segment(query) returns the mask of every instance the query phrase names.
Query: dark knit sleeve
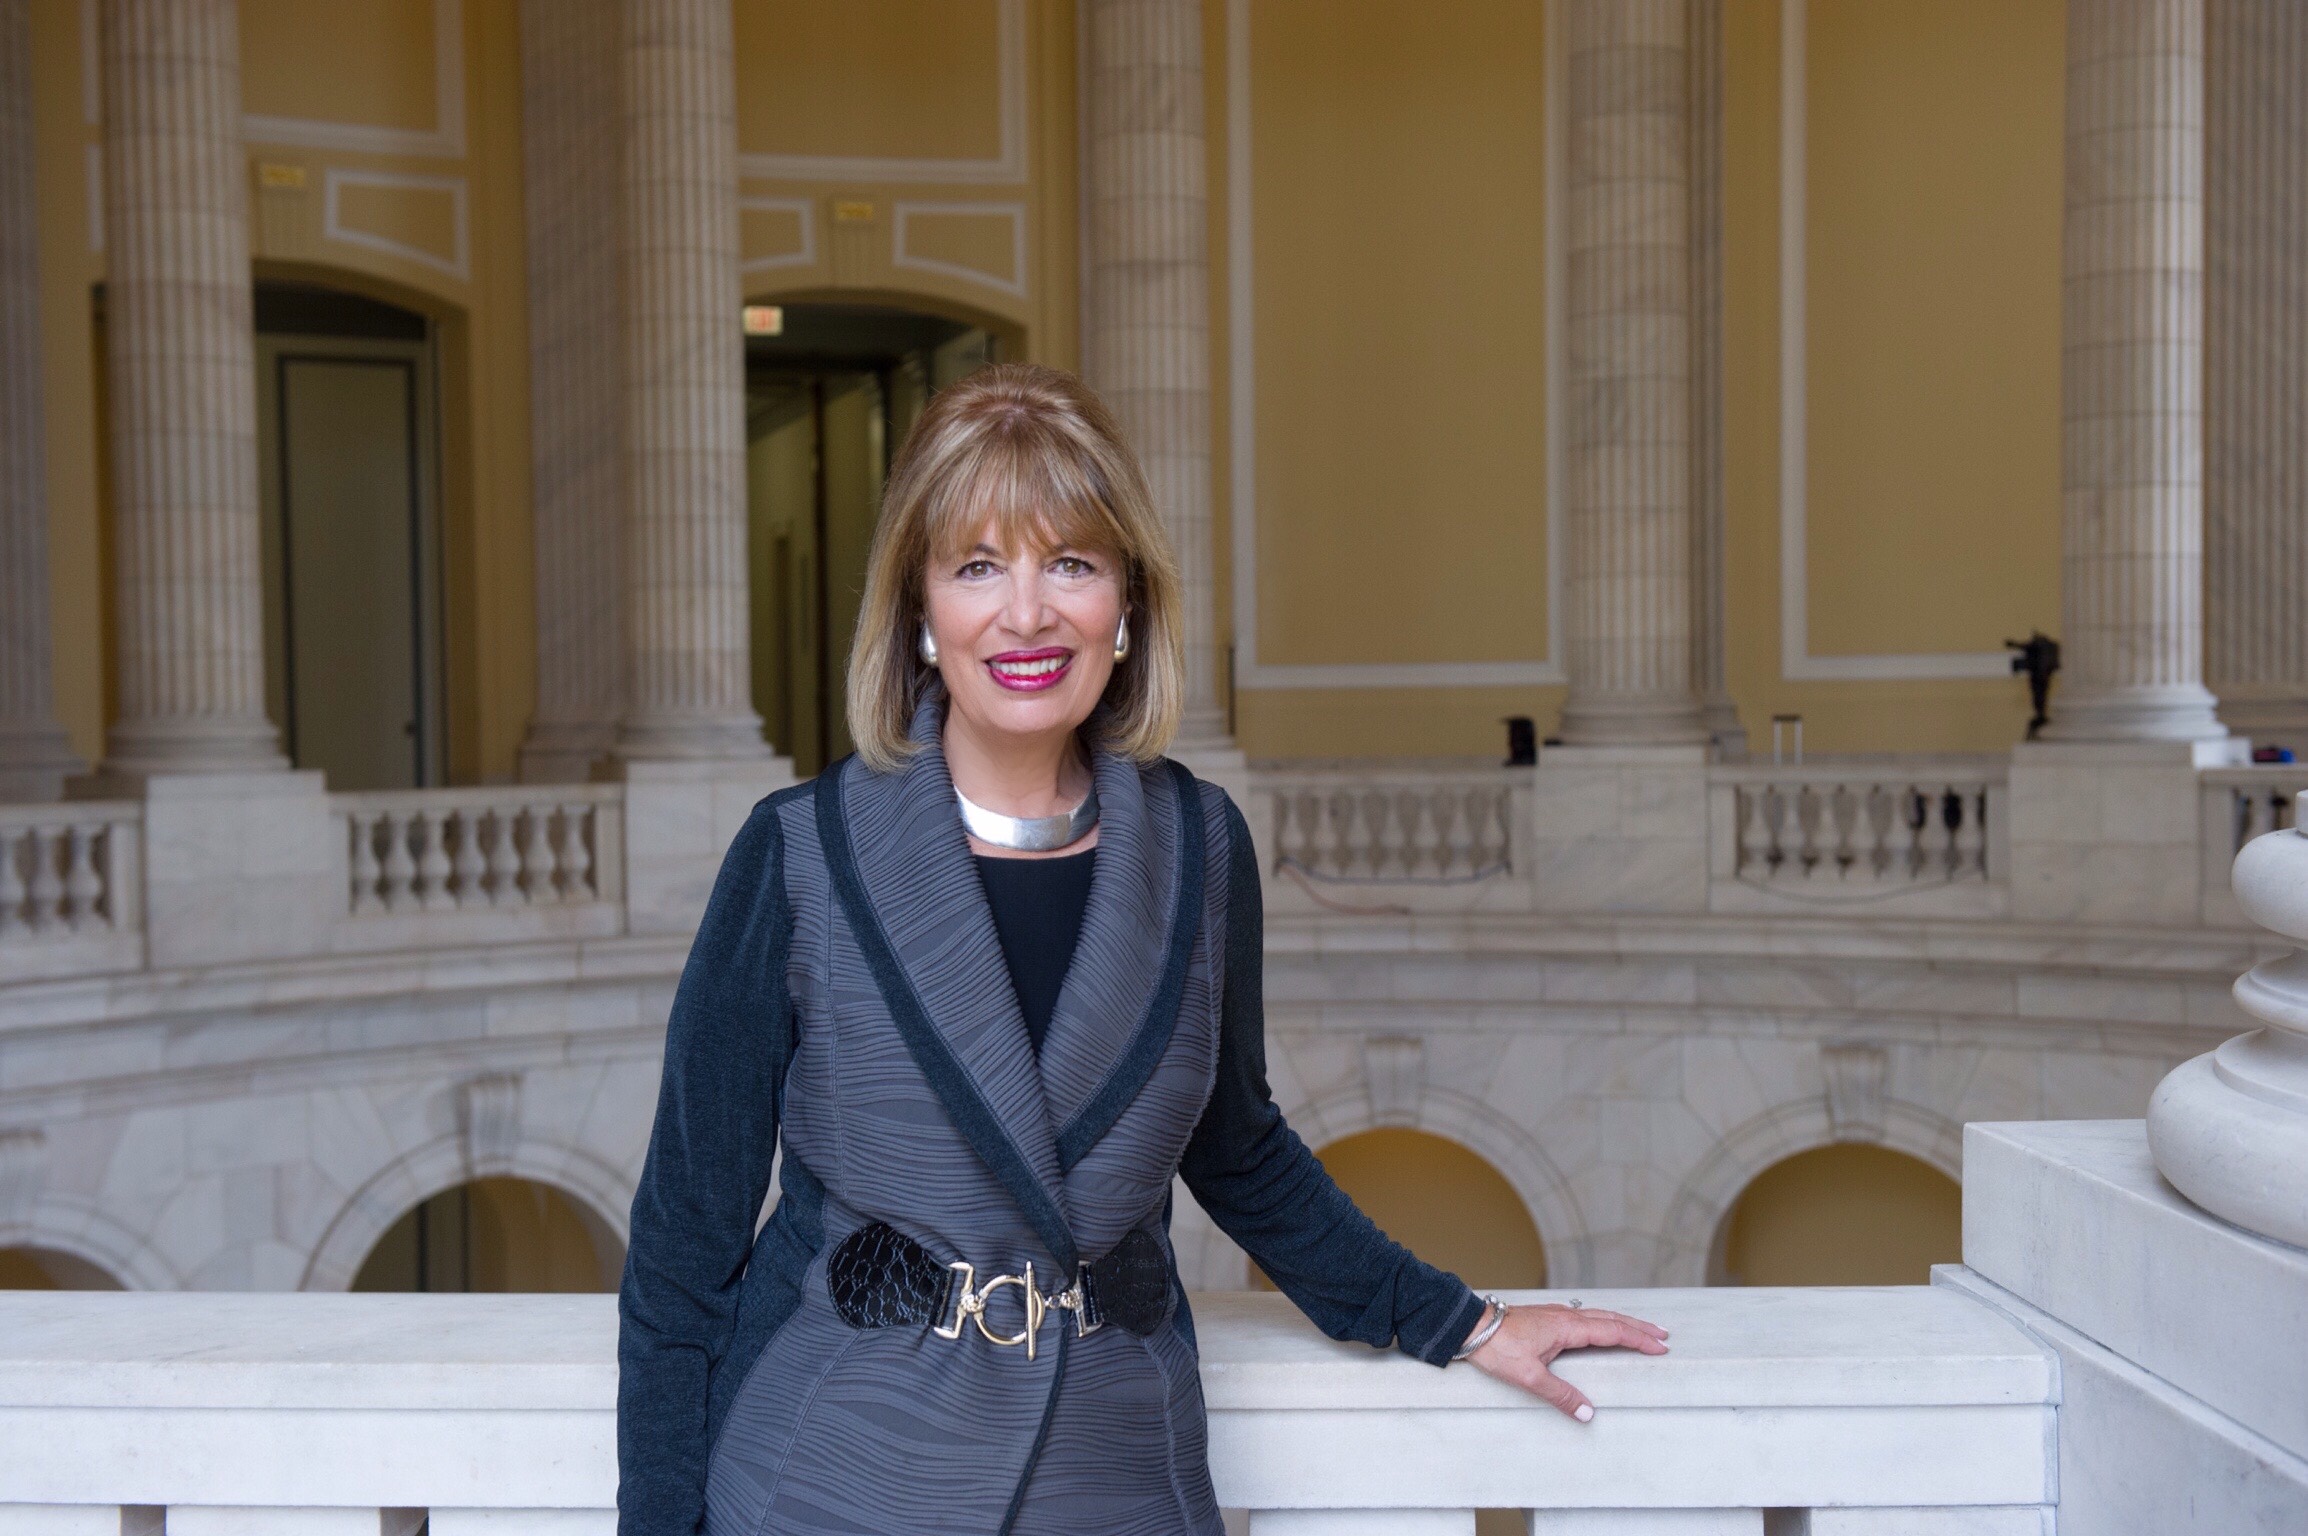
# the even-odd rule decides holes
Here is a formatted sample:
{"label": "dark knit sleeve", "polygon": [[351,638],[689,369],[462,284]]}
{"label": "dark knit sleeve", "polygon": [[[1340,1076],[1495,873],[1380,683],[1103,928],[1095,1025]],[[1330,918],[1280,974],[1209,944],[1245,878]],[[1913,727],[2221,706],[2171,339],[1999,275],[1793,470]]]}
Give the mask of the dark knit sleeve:
{"label": "dark knit sleeve", "polygon": [[1458,1277],[1429,1265],[1384,1235],[1336,1184],[1274,1105],[1266,1076],[1262,997],[1263,913],[1257,856],[1245,821],[1228,802],[1228,911],[1219,1057],[1213,1095],[1181,1161],[1181,1175],[1203,1209],[1325,1334],[1382,1348],[1392,1344],[1431,1364],[1444,1365],[1481,1317],[1483,1304]]}
{"label": "dark knit sleeve", "polygon": [[756,808],[725,857],[672,1002],[655,1123],[631,1215],[630,1240],[619,1300],[618,1536],[692,1536],[702,1523],[706,1477],[709,1374],[730,1349],[742,1280],[777,1146],[780,1089],[793,1049],[793,1015],[785,975],[792,917],[785,889],[777,809],[769,801]]}

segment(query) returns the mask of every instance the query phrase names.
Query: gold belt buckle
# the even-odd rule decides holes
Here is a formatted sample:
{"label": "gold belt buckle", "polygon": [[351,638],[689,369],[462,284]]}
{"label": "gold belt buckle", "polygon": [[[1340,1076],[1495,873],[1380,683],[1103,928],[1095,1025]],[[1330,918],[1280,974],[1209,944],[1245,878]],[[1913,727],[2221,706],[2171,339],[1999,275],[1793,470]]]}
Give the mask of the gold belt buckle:
{"label": "gold belt buckle", "polygon": [[[1029,1361],[1037,1358],[1038,1332],[1050,1309],[1073,1311],[1080,1338],[1104,1325],[1087,1323],[1082,1275],[1064,1291],[1047,1297],[1038,1290],[1032,1263],[1026,1265],[1023,1273],[991,1276],[982,1287],[977,1284],[974,1266],[966,1261],[951,1261],[947,1267],[961,1277],[959,1287],[953,1294],[954,1308],[950,1322],[933,1325],[932,1333],[949,1340],[960,1339],[966,1325],[973,1322],[983,1337],[997,1346],[1009,1347],[1024,1344]],[[992,1295],[1004,1287],[1020,1288],[1025,1311],[1024,1328],[1013,1336],[996,1333],[986,1322],[986,1306]]]}

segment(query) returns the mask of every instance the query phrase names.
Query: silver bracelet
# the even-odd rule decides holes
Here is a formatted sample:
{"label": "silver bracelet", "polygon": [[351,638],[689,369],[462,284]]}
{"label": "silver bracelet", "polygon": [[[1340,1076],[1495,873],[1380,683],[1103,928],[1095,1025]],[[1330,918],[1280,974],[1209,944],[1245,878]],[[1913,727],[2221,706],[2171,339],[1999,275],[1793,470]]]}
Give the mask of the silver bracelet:
{"label": "silver bracelet", "polygon": [[1450,1358],[1454,1361],[1467,1358],[1489,1342],[1503,1324],[1510,1309],[1509,1305],[1495,1295],[1486,1295],[1481,1298],[1492,1312],[1489,1321],[1476,1329]]}

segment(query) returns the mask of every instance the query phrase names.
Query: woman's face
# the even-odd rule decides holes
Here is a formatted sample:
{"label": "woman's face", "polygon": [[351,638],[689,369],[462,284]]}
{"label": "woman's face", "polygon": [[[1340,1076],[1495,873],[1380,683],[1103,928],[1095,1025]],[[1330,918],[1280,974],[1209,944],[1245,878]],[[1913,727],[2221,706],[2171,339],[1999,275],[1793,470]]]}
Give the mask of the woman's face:
{"label": "woman's face", "polygon": [[989,519],[970,548],[930,563],[925,582],[926,615],[953,715],[990,744],[1003,738],[1038,739],[1071,733],[1085,721],[1101,698],[1114,666],[1113,650],[1124,611],[1124,582],[1118,559],[1070,546],[1025,548],[1002,547],[996,523]]}

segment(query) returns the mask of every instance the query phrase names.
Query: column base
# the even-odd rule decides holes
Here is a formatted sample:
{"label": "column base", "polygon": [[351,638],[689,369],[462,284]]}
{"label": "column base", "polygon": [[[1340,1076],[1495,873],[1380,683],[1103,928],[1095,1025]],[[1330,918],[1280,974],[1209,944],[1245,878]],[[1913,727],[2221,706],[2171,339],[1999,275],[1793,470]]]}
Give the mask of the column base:
{"label": "column base", "polygon": [[570,721],[566,722],[534,722],[518,754],[517,775],[521,783],[582,783],[593,779],[597,766],[613,754],[618,740],[615,721]]}
{"label": "column base", "polygon": [[[97,794],[136,794],[153,778],[181,775],[288,771],[292,765],[280,748],[279,732],[262,716],[125,721],[115,724],[110,733],[105,759],[88,778]],[[78,785],[68,787],[69,793],[82,794]]]}
{"label": "column base", "polygon": [[1735,705],[1726,695],[1716,694],[1705,698],[1702,704],[1702,720],[1715,759],[1721,761],[1740,761],[1746,758],[1749,750],[1748,737]]}
{"label": "column base", "polygon": [[762,734],[762,720],[750,711],[738,713],[630,715],[618,725],[611,756],[621,761],[690,761],[767,762],[774,754]]}
{"label": "column base", "polygon": [[61,727],[52,724],[0,726],[0,802],[54,801],[64,797],[67,780],[85,773],[86,765],[74,754]]}
{"label": "column base", "polygon": [[2040,740],[2060,742],[2197,741],[2224,738],[2229,733],[2218,717],[2216,700],[2208,690],[2195,684],[2146,688],[2080,689],[2052,700],[2052,718],[2041,733]]}
{"label": "column base", "polygon": [[1575,690],[1566,701],[1557,734],[1564,745],[1605,747],[1631,746],[1704,745],[1710,741],[1710,731],[1699,700],[1691,694],[1643,695],[1598,695]]}

